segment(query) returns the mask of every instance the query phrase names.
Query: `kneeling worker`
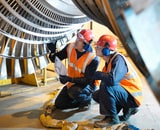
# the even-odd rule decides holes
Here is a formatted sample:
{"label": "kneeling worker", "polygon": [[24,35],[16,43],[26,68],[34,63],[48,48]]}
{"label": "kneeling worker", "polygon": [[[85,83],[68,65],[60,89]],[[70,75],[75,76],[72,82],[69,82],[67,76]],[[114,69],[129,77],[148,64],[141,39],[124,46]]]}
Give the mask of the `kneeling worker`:
{"label": "kneeling worker", "polygon": [[55,53],[52,52],[49,57],[52,62],[56,61],[55,60],[55,56],[56,56],[61,60],[68,58],[68,75],[60,75],[59,79],[62,84],[65,84],[55,101],[55,107],[60,109],[75,108],[77,107],[82,110],[86,110],[89,108],[92,96],[93,90],[94,92],[97,84],[97,82],[96,81],[92,81],[92,77],[95,72],[96,71],[99,64],[99,59],[93,52],[91,45],[90,45],[94,38],[92,30],[88,29],[84,29],[77,33],[77,38],[75,42],[73,43],[67,44],[66,47],[59,52]]}
{"label": "kneeling worker", "polygon": [[[136,72],[127,59],[121,54],[117,52],[117,41],[113,36],[109,35],[102,35],[99,39],[96,44],[96,55],[101,57],[105,62],[104,68],[103,68],[102,72],[100,71],[96,71],[93,77],[96,80],[101,80],[100,88],[96,91],[93,94],[93,99],[100,104],[100,113],[106,117],[103,120],[95,122],[95,127],[106,127],[115,124],[119,123],[120,121],[124,121],[128,120],[130,116],[134,114],[138,111],[138,107],[142,104],[142,87],[140,79]],[[122,109],[123,114],[122,116],[118,116],[118,114]]]}

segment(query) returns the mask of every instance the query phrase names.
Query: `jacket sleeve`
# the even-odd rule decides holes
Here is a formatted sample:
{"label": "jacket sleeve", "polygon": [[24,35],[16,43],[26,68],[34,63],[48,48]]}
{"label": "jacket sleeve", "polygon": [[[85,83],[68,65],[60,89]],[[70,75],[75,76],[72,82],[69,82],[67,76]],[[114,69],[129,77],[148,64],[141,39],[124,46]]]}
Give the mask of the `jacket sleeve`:
{"label": "jacket sleeve", "polygon": [[[126,74],[128,70],[128,68],[125,61],[122,56],[118,55],[113,59],[112,63],[112,67],[111,72],[107,73],[101,72],[99,71],[95,72],[94,77],[94,79],[101,80],[108,86],[113,86],[120,83],[120,82],[124,77]],[[106,66],[107,68],[107,65]]]}
{"label": "jacket sleeve", "polygon": [[62,50],[56,53],[52,53],[52,51],[49,55],[49,59],[54,63],[55,62],[55,58],[56,56],[61,60],[62,60],[67,58],[67,49],[68,45],[66,45]]}

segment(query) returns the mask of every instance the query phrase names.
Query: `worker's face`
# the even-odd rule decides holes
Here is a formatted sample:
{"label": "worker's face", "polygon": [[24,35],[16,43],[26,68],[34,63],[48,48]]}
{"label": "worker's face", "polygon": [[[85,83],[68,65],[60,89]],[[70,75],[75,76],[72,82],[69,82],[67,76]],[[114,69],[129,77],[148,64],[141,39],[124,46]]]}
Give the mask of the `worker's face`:
{"label": "worker's face", "polygon": [[103,55],[102,51],[104,48],[105,47],[98,46],[97,45],[95,49],[96,51],[96,55],[100,57],[106,62],[108,62],[110,58],[110,55],[107,56]]}
{"label": "worker's face", "polygon": [[104,56],[102,52],[102,51],[104,47],[98,46],[95,47],[96,53],[96,55],[102,57]]}
{"label": "worker's face", "polygon": [[82,40],[78,38],[77,37],[75,44],[74,45],[75,49],[77,49],[79,51],[83,51],[84,50],[83,47],[84,49],[84,44]]}

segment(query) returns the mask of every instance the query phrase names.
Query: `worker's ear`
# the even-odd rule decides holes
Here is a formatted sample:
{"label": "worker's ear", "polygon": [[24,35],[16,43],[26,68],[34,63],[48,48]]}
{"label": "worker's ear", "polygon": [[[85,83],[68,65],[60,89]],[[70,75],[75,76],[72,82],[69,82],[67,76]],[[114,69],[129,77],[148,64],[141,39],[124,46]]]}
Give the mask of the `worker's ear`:
{"label": "worker's ear", "polygon": [[56,51],[56,41],[49,43],[47,43],[47,48],[52,52],[50,53],[55,53]]}
{"label": "worker's ear", "polygon": [[84,50],[88,51],[89,52],[93,52],[93,50],[90,44],[88,44],[84,46]]}
{"label": "worker's ear", "polygon": [[92,49],[91,45],[90,45],[93,40],[90,40],[89,43],[83,42],[84,44],[84,50],[91,52],[92,50]]}
{"label": "worker's ear", "polygon": [[86,50],[87,51],[90,45],[87,43],[83,42],[84,44],[84,48],[83,46],[84,50]]}
{"label": "worker's ear", "polygon": [[103,48],[102,50],[102,54],[106,56],[110,55],[110,50],[107,48]]}

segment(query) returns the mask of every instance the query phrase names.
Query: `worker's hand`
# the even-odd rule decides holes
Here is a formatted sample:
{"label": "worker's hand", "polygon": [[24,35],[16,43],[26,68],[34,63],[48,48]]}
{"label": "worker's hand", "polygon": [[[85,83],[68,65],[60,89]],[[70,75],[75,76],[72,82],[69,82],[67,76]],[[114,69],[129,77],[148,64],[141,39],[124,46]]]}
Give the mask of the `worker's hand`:
{"label": "worker's hand", "polygon": [[52,43],[47,43],[47,48],[52,52],[50,53],[55,53],[56,51],[56,42],[50,42]]}
{"label": "worker's hand", "polygon": [[49,58],[54,64],[55,60],[55,55],[54,54],[56,53],[51,53],[49,54]]}
{"label": "worker's hand", "polygon": [[73,79],[65,75],[61,75],[60,74],[59,79],[62,84],[64,84],[71,81]]}

